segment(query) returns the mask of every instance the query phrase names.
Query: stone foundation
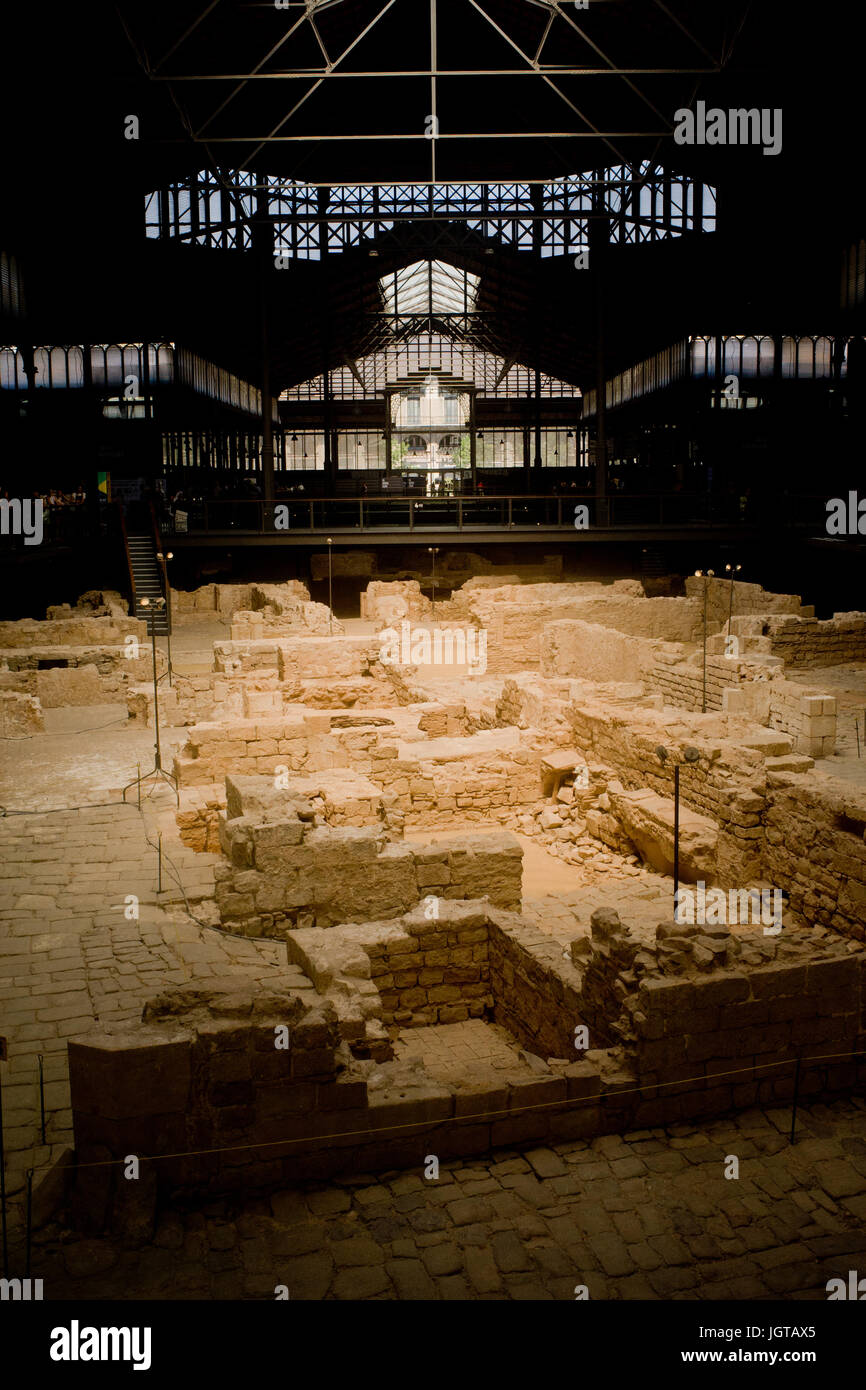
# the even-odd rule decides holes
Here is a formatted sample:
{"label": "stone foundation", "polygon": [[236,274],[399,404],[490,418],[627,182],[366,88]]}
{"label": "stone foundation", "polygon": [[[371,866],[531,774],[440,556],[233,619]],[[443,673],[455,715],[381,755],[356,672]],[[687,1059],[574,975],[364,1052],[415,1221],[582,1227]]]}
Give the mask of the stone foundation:
{"label": "stone foundation", "polygon": [[[420,1165],[424,1154],[465,1155],[517,1143],[553,1142],[704,1118],[759,1103],[791,1101],[797,1058],[799,1095],[828,1097],[861,1081],[866,1069],[849,1055],[863,1049],[866,953],[815,949],[807,941],[790,943],[787,956],[746,971],[735,967],[670,979],[650,953],[639,951],[613,913],[594,913],[591,937],[575,942],[570,958],[514,915],[469,902],[449,905],[438,923],[415,913],[398,923],[291,934],[288,956],[303,963],[321,995],[313,1004],[296,993],[235,986],[174,990],[145,1007],[143,1023],[68,1044],[76,1156],[84,1166],[77,1173],[72,1207],[85,1227],[151,1231],[157,1203],[166,1193],[221,1193],[281,1186],[306,1177]],[[431,1010],[500,1008],[537,1059],[534,1068],[449,1085],[394,1059],[381,1025],[394,993],[413,1020]],[[132,1152],[155,1159],[142,1183],[123,1182],[122,1166]],[[613,1045],[598,1046],[599,1023],[608,1026],[619,1001],[624,1005]],[[402,965],[416,983],[389,990]],[[364,1058],[367,1025],[377,1054]],[[462,972],[449,988],[443,982],[447,970]],[[442,970],[443,983],[421,977]],[[451,965],[426,959],[444,953]],[[472,964],[453,965],[469,951]]]}
{"label": "stone foundation", "polygon": [[7,690],[0,690],[0,738],[19,738],[44,731],[44,721],[41,704],[37,698],[29,695]]}
{"label": "stone foundation", "polygon": [[320,809],[309,794],[321,784],[288,779],[284,788],[275,789],[272,779],[235,776],[226,780],[227,813],[220,823],[220,844],[229,862],[216,870],[216,901],[223,924],[247,936],[282,936],[290,925],[307,923],[320,927],[350,920],[367,921],[400,916],[430,892],[445,898],[473,898],[485,895],[496,905],[519,905],[522,852],[516,838],[505,833],[449,837],[428,846],[388,840],[384,808],[375,785],[348,771],[323,794],[319,791]]}

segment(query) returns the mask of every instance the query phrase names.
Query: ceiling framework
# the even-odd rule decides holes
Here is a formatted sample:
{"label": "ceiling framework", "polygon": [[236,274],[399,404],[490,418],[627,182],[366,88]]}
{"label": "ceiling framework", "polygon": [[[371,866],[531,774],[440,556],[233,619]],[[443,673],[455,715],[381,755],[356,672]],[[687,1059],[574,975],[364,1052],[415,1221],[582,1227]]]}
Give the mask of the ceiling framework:
{"label": "ceiling framework", "polygon": [[625,246],[716,230],[716,188],[644,160],[636,165],[616,165],[538,185],[526,183],[488,184],[339,185],[327,190],[273,176],[258,178],[248,171],[204,170],[145,197],[145,231],[149,239],[172,239],[222,250],[251,249],[255,225],[265,229],[273,255],[314,261],[387,234],[399,223],[461,222],[489,242],[548,257],[588,251],[590,222],[603,222],[607,241]]}
{"label": "ceiling framework", "polygon": [[313,184],[399,180],[432,184],[475,178],[543,181],[592,164],[630,164],[671,136],[675,110],[689,103],[699,84],[713,81],[724,71],[746,0],[711,7],[688,0],[592,0],[585,10],[566,0],[287,0],[250,5],[240,0],[179,0],[172,6],[133,7],[123,0],[118,8],[128,40],[151,87],[162,90],[174,111],[174,132],[166,125],[153,136],[161,144],[199,147],[198,164],[287,174]]}
{"label": "ceiling framework", "polygon": [[[419,326],[399,343],[374,352],[360,360],[330,372],[327,395],[334,400],[369,400],[383,398],[387,390],[430,375],[439,375],[457,385],[473,385],[481,397],[504,399],[534,396],[537,388],[541,398],[577,399],[580,391],[569,383],[541,372],[537,383],[532,368],[469,344],[455,341],[451,334]],[[282,399],[296,402],[325,400],[325,376],[320,375],[284,391]]]}

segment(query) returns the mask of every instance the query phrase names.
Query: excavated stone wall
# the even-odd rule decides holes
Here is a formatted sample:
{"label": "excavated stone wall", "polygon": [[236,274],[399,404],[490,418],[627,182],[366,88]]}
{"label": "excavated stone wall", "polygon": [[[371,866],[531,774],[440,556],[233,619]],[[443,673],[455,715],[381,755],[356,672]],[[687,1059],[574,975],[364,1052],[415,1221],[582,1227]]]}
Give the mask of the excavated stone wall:
{"label": "excavated stone wall", "polygon": [[[477,903],[445,905],[445,927],[416,913],[398,922],[347,928],[340,933],[292,932],[287,950],[290,960],[302,961],[322,997],[248,987],[175,990],[146,1006],[142,1024],[121,1026],[110,1036],[90,1036],[68,1046],[76,1155],[83,1167],[79,1170],[72,1203],[80,1219],[98,1229],[151,1229],[161,1191],[218,1192],[275,1187],[307,1177],[418,1165],[418,1153],[435,1152],[439,1157],[480,1153],[504,1145],[579,1138],[718,1115],[749,1105],[791,1101],[797,1056],[799,1095],[829,1097],[856,1084],[866,1070],[851,1055],[865,1046],[866,953],[792,943],[788,956],[745,970],[734,965],[673,977],[660,970],[651,953],[638,951],[614,913],[594,913],[591,936],[569,961],[517,917]],[[406,981],[427,971],[443,972],[443,985],[429,980],[426,1005],[409,1003],[402,1012],[486,1007],[501,987],[508,993],[508,1017],[534,1051],[538,1068],[480,1083],[435,1082],[422,1068],[408,1069],[395,1060],[380,1026],[386,998],[401,991],[376,988],[415,956]],[[623,1042],[575,1051],[575,1027],[586,1024],[595,1043],[593,1012],[611,1017],[618,996]],[[479,980],[453,980],[454,996],[429,1002],[432,991],[444,988],[444,971],[458,967],[429,962],[444,947],[449,960],[470,950]],[[175,1155],[150,1166],[141,1183],[123,1182],[121,1162],[128,1153]],[[366,1060],[365,1023],[379,1025],[376,1060]]]}
{"label": "excavated stone wall", "polygon": [[457,815],[461,820],[480,821],[509,817],[513,810],[533,804],[538,799],[540,787],[539,755],[515,741],[509,746],[498,746],[483,733],[471,739],[478,752],[451,739],[414,744],[396,744],[385,735],[376,739],[376,748],[372,749],[368,775],[382,787],[387,803],[405,815],[407,825],[449,827]]}
{"label": "excavated stone wall", "polygon": [[432,614],[432,602],[422,593],[419,581],[413,579],[396,581],[371,581],[360,597],[360,615],[362,619],[381,623],[389,627],[405,618],[412,620],[425,620]]}
{"label": "excavated stone wall", "polygon": [[489,918],[488,939],[489,979],[493,997],[492,1016],[495,1022],[502,1025],[534,1055],[543,1059],[553,1057],[568,1059],[576,1058],[574,1029],[583,1019],[584,1014],[580,993],[581,979],[570,961],[565,961],[561,943],[507,913],[497,913]]}
{"label": "excavated stone wall", "polygon": [[[758,1098],[788,1099],[793,1091],[793,1068],[777,1065],[800,1054],[808,1058],[826,1056],[842,1084],[854,1084],[857,1072],[854,1062],[843,1059],[862,1048],[866,953],[851,956],[820,960],[810,959],[802,964],[775,963],[748,971],[732,970],[697,981],[655,978],[644,981],[637,994],[635,1014],[637,1038],[636,1067],[643,1084],[682,1082],[684,1095],[670,1095],[666,1109],[678,1118],[752,1105]],[[705,1088],[697,1094],[688,1094],[695,1077],[706,1077]]]}
{"label": "excavated stone wall", "polygon": [[[735,622],[738,616],[757,614],[786,614],[798,617],[813,617],[814,607],[803,605],[799,596],[775,593],[763,589],[760,585],[735,581],[733,588],[733,611]],[[731,605],[731,585],[729,580],[717,576],[711,579],[689,575],[685,581],[685,592],[687,597],[699,602],[702,614],[705,593],[709,632],[719,632],[727,623]]]}
{"label": "excavated stone wall", "polygon": [[820,620],[813,617],[779,617],[735,619],[733,626],[735,632],[764,638],[770,654],[783,660],[787,667],[805,669],[831,666],[845,663],[866,661],[866,612],[836,613],[832,619]]}
{"label": "excavated stone wall", "polygon": [[[520,904],[522,851],[515,837],[501,833],[446,837],[430,845],[400,843],[387,839],[384,808],[375,785],[349,772],[322,791],[319,781],[290,781],[278,790],[268,778],[232,776],[226,780],[226,816],[220,820],[220,843],[229,863],[217,867],[215,881],[216,902],[223,922],[247,935],[284,935],[287,926],[304,920],[321,927],[352,920],[367,921],[395,917],[410,910],[428,890],[445,899],[487,897],[496,905],[512,907]],[[321,800],[321,816],[313,802],[317,793]]]}
{"label": "excavated stone wall", "polygon": [[[665,704],[692,711],[701,711],[703,703],[704,682],[701,654],[659,653],[654,662],[649,664],[642,673],[650,690],[661,694]],[[739,682],[738,664],[731,659],[708,655],[706,678],[706,710],[722,710],[724,691]]]}
{"label": "excavated stone wall", "polygon": [[171,589],[172,621],[181,626],[207,618],[229,623],[235,613],[242,610],[259,610],[269,605],[279,611],[291,613],[310,600],[309,589],[301,581],[293,580],[277,584],[246,583],[240,584],[208,584],[191,591]]}
{"label": "excavated stone wall", "polygon": [[588,700],[573,703],[569,711],[576,746],[590,763],[601,763],[611,768],[627,790],[650,790],[671,801],[673,794],[673,774],[671,763],[661,763],[655,748],[668,745],[680,762],[682,746],[695,745],[702,754],[700,762],[680,767],[681,803],[714,821],[719,826],[717,875],[721,886],[736,886],[761,876],[763,856],[763,817],[766,806],[766,780],[759,736],[752,739],[756,747],[737,746],[717,737],[702,736],[697,727],[671,731],[669,718],[663,713],[619,709]]}
{"label": "excavated stone wall", "polygon": [[238,721],[231,724],[203,723],[189,727],[186,745],[174,759],[173,772],[179,787],[202,786],[220,782],[227,772],[260,773],[275,777],[278,766],[285,766],[290,773],[313,772],[346,765],[346,757],[330,733],[330,716],[302,711],[291,717],[260,722]]}
{"label": "excavated stone wall", "polygon": [[[547,678],[577,678],[597,682],[619,681],[632,682],[651,678],[657,663],[665,658],[668,648],[667,642],[629,634],[580,619],[567,619],[546,624],[543,629],[541,645],[541,673]],[[672,661],[682,659],[682,647],[668,658]],[[679,600],[645,600],[645,602],[675,602]]]}
{"label": "excavated stone wall", "polygon": [[143,646],[148,640],[145,621],[120,615],[76,617],[47,621],[28,619],[0,622],[0,648],[22,649],[35,647],[122,647],[126,636],[136,636]]}
{"label": "excavated stone wall", "polygon": [[28,694],[2,689],[0,693],[0,737],[7,738],[23,737],[44,731],[44,720],[41,706],[38,699]]}
{"label": "excavated stone wall", "polygon": [[488,929],[484,914],[479,912],[477,923],[474,918],[445,921],[402,918],[399,926],[378,931],[364,948],[370,959],[370,977],[378,992],[382,1009],[381,1018],[384,1025],[410,1027],[452,1023],[485,1016],[492,1007],[488,958]]}
{"label": "excavated stone wall", "polygon": [[807,920],[831,926],[850,937],[866,941],[866,791],[836,779],[822,778],[819,784],[781,772],[769,776],[768,803],[765,815],[765,858],[767,878],[786,887],[793,908]]}

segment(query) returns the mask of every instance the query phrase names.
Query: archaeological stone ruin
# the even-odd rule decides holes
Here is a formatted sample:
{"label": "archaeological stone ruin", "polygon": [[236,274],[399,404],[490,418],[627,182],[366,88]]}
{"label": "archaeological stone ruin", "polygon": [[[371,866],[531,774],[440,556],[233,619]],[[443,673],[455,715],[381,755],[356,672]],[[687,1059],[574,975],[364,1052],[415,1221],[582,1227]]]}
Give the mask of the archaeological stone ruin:
{"label": "archaeological stone ruin", "polygon": [[[10,1175],[33,1161],[25,1091],[27,1058],[48,1049],[53,1140],[32,1198],[40,1224],[62,1217],[83,1239],[100,1235],[141,1248],[176,1202],[248,1197],[311,1181],[692,1125],[764,1105],[833,1101],[861,1080],[866,1018],[866,782],[859,776],[866,612],[819,620],[798,596],[765,592],[757,583],[470,577],[435,604],[415,580],[372,580],[360,595],[360,617],[336,618],[299,580],[174,591],[172,648],[152,638],[118,593],[89,593],[45,618],[0,623],[0,716],[15,768],[5,801],[50,811],[49,766],[37,761],[28,787],[28,748],[56,745],[62,770],[83,758],[87,833],[75,842],[73,817],[2,822],[8,856],[33,855],[11,886],[7,949],[15,963],[33,958],[34,1004],[22,1002],[6,1029],[21,1053],[21,1124],[6,1139]],[[53,975],[39,973],[68,948],[62,917],[82,911],[81,964],[54,1008]],[[488,663],[483,673],[461,663],[454,632],[485,632]],[[118,1166],[130,1153],[149,1156],[142,1183],[128,1184]],[[409,633],[399,660],[388,660],[387,633],[403,623]],[[81,855],[67,874],[62,826]]]}
{"label": "archaeological stone ruin", "polygon": [[[92,1376],[90,1361],[216,1387],[295,1374],[299,1303],[513,1303],[508,1337],[470,1338],[491,1380],[515,1345],[573,1347],[577,1374],[619,1382],[682,1363],[810,1364],[830,1384],[859,1364],[856,1308],[866,1297],[866,204],[859,6],[824,4],[810,13],[744,0],[121,0],[114,4],[8,6],[0,292],[0,1318],[6,1376]],[[389,1314],[388,1349],[403,1374],[423,1349],[457,1345],[438,1306],[427,1328]],[[335,1380],[358,1375],[360,1339],[320,1312]],[[554,1341],[530,1305],[555,1301],[571,1310]]]}

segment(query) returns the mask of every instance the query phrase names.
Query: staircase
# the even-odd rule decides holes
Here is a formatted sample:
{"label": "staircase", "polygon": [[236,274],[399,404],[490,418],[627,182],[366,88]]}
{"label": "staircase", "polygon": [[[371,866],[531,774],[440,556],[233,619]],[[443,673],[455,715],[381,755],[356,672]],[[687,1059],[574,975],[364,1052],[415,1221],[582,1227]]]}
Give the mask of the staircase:
{"label": "staircase", "polygon": [[641,577],[655,578],[667,575],[670,571],[670,566],[664,552],[657,547],[647,546],[641,550],[640,569]]}
{"label": "staircase", "polygon": [[[136,602],[135,617],[146,621],[148,637],[154,632],[158,636],[170,633],[168,613],[166,607],[155,607],[156,601],[164,597],[160,567],[156,559],[156,548],[154,540],[150,534],[128,534],[127,541]],[[142,606],[141,599],[146,598],[151,602],[147,605]]]}

